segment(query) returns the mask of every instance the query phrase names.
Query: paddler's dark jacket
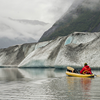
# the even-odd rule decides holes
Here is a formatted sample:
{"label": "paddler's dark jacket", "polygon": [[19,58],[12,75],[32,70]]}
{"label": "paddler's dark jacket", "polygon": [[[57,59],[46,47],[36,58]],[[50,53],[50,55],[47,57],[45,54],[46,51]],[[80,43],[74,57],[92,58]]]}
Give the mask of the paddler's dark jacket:
{"label": "paddler's dark jacket", "polygon": [[92,74],[91,69],[88,65],[85,65],[80,72],[82,74]]}

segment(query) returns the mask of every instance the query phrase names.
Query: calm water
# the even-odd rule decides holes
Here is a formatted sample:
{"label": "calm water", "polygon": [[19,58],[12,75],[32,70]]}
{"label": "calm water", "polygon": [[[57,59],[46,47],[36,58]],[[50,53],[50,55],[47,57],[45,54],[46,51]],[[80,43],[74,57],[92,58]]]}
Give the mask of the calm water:
{"label": "calm water", "polygon": [[[50,68],[36,68],[22,69],[12,68],[14,69],[8,68],[0,68],[0,100],[100,100],[100,77],[90,78],[86,78],[70,77],[66,76],[65,71],[66,73],[66,68],[65,70]],[[100,75],[100,71],[93,71],[95,74]]]}

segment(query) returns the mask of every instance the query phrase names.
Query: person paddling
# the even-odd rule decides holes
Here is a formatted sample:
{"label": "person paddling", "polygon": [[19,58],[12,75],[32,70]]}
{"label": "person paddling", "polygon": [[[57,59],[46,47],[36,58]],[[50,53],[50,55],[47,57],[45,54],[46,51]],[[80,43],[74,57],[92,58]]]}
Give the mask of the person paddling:
{"label": "person paddling", "polygon": [[80,72],[82,74],[92,74],[91,69],[88,65],[89,64],[85,63],[84,66]]}

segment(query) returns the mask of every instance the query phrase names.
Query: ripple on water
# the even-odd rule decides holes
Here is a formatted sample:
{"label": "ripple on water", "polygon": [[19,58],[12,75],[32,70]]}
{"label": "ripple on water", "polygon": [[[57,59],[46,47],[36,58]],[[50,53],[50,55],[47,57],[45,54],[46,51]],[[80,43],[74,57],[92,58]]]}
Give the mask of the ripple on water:
{"label": "ripple on water", "polygon": [[[23,79],[11,81],[0,81],[0,100],[99,100],[100,98],[100,86],[99,81],[100,83],[100,77],[90,78],[84,78],[72,77],[68,77],[65,75],[64,75],[60,77],[48,77],[50,78],[45,77],[40,78],[40,76],[35,78],[29,79]],[[59,75],[63,73],[64,72],[59,71],[54,73],[59,73]]]}

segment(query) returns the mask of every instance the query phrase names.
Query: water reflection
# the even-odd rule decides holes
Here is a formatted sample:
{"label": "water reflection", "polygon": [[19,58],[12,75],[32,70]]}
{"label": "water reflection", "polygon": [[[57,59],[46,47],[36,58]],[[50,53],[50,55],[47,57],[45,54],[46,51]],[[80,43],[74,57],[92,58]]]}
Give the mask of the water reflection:
{"label": "water reflection", "polygon": [[91,84],[93,78],[85,78],[71,77],[67,77],[66,76],[67,80],[68,94],[71,99],[71,100],[75,100],[73,99],[77,100],[81,99],[82,100],[82,99],[86,100],[90,100],[91,99],[87,99],[85,98],[90,98]]}
{"label": "water reflection", "polygon": [[[100,100],[100,86],[99,81],[100,83],[100,77],[93,78],[86,78],[70,77],[66,76],[66,70],[50,68],[18,68],[20,69],[14,68],[1,68],[0,71],[0,96],[0,100]],[[98,75],[100,75],[100,71],[93,71]],[[1,81],[2,80],[9,80],[9,82],[7,81]],[[29,81],[26,81],[27,78],[29,78]],[[12,81],[13,80],[15,81]],[[17,80],[19,81],[16,81]]]}
{"label": "water reflection", "polygon": [[0,82],[1,80],[4,81],[13,81],[18,80],[22,78],[24,78],[24,76],[19,72],[17,68],[0,68]]}
{"label": "water reflection", "polygon": [[20,73],[22,73],[23,76],[27,78],[39,78],[37,79],[44,78],[52,78],[57,77],[66,76],[65,71],[67,70],[63,70],[52,68],[21,68],[23,69],[18,69]]}
{"label": "water reflection", "polygon": [[91,82],[92,78],[81,78],[80,81],[80,83],[84,91],[89,91],[91,88]]}
{"label": "water reflection", "polygon": [[54,68],[0,68],[0,80],[11,81],[22,79],[37,79],[48,78],[52,78],[57,77],[66,76],[65,71],[65,70],[56,69]]}

